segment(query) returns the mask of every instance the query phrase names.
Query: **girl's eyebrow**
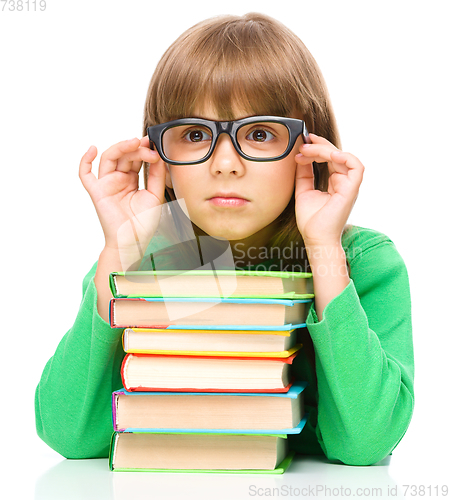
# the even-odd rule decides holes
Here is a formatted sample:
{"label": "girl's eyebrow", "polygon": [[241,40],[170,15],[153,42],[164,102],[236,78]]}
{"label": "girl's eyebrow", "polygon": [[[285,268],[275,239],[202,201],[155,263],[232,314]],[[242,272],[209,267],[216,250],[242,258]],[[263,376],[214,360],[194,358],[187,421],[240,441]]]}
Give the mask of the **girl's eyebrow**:
{"label": "girl's eyebrow", "polygon": [[190,118],[203,120],[214,121],[218,121],[214,119],[213,119],[199,113],[193,113],[193,114],[186,116],[181,117],[180,119],[186,118]]}
{"label": "girl's eyebrow", "polygon": [[267,113],[266,115],[254,114],[246,114],[242,116],[236,117],[231,120],[220,120],[212,118],[208,118],[207,116],[200,114],[195,113],[197,114],[190,115],[189,118],[192,118],[206,120],[216,122],[226,122],[242,120],[242,119],[255,117],[262,116],[267,116]]}

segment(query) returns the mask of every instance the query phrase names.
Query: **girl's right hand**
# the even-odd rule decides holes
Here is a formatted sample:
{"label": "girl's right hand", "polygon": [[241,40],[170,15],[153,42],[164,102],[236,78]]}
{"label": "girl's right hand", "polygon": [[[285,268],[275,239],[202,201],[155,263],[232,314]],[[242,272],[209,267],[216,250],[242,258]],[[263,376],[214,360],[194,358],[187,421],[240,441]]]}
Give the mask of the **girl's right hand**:
{"label": "girl's right hand", "polygon": [[[105,247],[119,251],[129,261],[136,261],[136,257],[142,256],[158,225],[161,211],[161,206],[164,201],[165,179],[166,168],[157,152],[150,149],[148,137],[140,139],[136,138],[115,144],[104,152],[100,159],[98,180],[92,172],[92,163],[98,154],[95,146],[91,146],[81,159],[79,170],[79,174],[82,184],[88,192],[93,202],[105,236]],[[143,161],[151,163],[147,189],[138,190],[139,173]]]}

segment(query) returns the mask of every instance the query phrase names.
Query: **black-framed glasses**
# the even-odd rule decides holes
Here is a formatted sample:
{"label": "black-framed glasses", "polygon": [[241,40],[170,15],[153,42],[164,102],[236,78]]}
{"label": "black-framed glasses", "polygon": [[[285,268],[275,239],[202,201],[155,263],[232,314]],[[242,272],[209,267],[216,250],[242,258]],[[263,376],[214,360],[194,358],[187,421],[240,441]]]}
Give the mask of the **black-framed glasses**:
{"label": "black-framed glasses", "polygon": [[260,162],[281,160],[290,153],[299,135],[305,144],[311,142],[304,121],[297,119],[273,116],[253,116],[239,120],[229,121],[214,121],[197,118],[184,118],[148,127],[147,131],[151,148],[155,147],[163,161],[173,165],[189,165],[198,164],[206,161],[211,157],[220,134],[225,133],[229,135],[234,146],[239,155],[247,160]]}

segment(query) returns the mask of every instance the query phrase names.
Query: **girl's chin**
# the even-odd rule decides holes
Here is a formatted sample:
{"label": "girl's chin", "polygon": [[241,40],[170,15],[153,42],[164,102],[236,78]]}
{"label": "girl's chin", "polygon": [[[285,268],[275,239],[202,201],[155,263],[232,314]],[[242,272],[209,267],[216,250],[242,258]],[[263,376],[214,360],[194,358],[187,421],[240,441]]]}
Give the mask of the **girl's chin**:
{"label": "girl's chin", "polygon": [[214,238],[231,241],[243,240],[253,235],[257,231],[246,230],[240,229],[238,231],[236,227],[232,228],[224,228],[210,227],[206,225],[202,227],[197,225],[202,232],[206,235],[210,236]]}

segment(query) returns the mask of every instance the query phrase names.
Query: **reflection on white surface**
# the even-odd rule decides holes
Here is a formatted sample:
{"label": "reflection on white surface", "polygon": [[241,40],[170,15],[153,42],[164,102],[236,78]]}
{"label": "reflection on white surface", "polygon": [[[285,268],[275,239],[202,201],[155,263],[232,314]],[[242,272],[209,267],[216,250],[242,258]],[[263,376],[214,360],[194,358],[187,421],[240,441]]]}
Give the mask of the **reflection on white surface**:
{"label": "reflection on white surface", "polygon": [[55,499],[74,500],[101,500],[188,499],[211,499],[218,500],[262,498],[342,498],[350,496],[368,498],[389,498],[402,496],[399,488],[397,495],[393,495],[397,486],[389,474],[390,457],[371,467],[355,467],[332,463],[321,457],[296,457],[287,472],[283,475],[239,474],[183,473],[109,472],[108,459],[74,460],[64,460],[41,475],[36,482],[35,500],[51,500]]}

